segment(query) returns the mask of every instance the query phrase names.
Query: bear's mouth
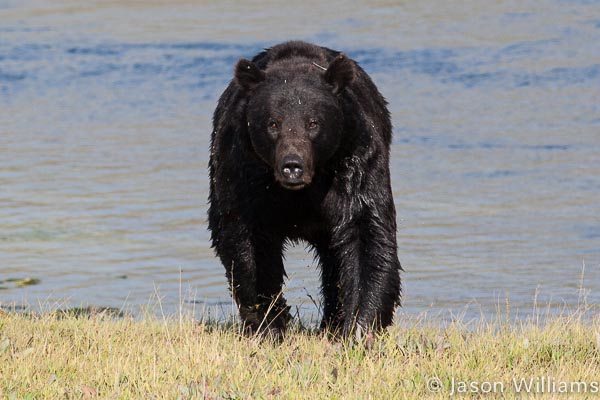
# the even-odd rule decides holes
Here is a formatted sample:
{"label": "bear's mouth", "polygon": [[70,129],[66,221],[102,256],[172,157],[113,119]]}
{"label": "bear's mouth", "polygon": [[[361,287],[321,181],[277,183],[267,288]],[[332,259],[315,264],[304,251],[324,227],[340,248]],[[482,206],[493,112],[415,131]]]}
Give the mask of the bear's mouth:
{"label": "bear's mouth", "polygon": [[279,183],[285,188],[291,190],[299,190],[307,186],[307,183],[302,181],[285,181]]}

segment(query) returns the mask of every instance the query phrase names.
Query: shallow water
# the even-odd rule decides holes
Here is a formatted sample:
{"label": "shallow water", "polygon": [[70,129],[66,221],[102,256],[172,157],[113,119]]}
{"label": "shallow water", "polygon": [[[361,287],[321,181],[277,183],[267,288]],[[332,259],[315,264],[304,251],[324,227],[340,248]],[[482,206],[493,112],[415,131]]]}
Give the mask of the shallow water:
{"label": "shallow water", "polygon": [[[179,309],[225,313],[232,309],[223,270],[209,246],[206,220],[208,147],[212,113],[218,97],[229,81],[235,61],[285,39],[304,39],[347,52],[371,74],[390,104],[395,130],[391,164],[398,219],[399,256],[404,267],[404,314],[465,314],[466,318],[494,315],[508,297],[512,315],[528,316],[536,303],[557,312],[562,305],[575,306],[584,298],[591,304],[600,303],[600,3],[594,1],[482,2],[466,6],[428,1],[397,5],[378,0],[363,8],[309,2],[281,8],[266,3],[202,5],[187,0],[167,3],[105,2],[97,6],[68,1],[30,2],[0,0],[0,289],[1,303],[50,308],[85,305],[110,306],[136,312],[147,303],[169,315]],[[287,297],[305,319],[317,318],[318,274],[311,255],[300,246],[287,251]],[[27,276],[40,279],[40,284],[21,287],[2,280]]]}

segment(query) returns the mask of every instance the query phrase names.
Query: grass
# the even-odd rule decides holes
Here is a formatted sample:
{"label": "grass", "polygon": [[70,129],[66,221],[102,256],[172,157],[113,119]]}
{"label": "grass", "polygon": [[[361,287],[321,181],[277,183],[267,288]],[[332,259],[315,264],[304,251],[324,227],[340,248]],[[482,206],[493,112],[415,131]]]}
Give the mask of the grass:
{"label": "grass", "polygon": [[[101,312],[85,318],[77,313],[30,315],[0,311],[0,398],[17,399],[101,398],[108,399],[410,399],[447,398],[453,394],[464,397],[522,398],[525,387],[518,393],[515,385],[523,379],[532,385],[531,391],[555,397],[567,383],[570,398],[579,392],[595,398],[598,394],[600,377],[600,320],[584,318],[585,313],[578,310],[562,316],[511,324],[500,318],[496,321],[455,322],[444,325],[423,320],[391,328],[369,348],[346,343],[335,342],[305,330],[292,330],[281,344],[240,336],[235,325],[203,323],[181,317],[157,319],[149,316],[137,319],[108,317]],[[467,393],[457,393],[461,381]]]}

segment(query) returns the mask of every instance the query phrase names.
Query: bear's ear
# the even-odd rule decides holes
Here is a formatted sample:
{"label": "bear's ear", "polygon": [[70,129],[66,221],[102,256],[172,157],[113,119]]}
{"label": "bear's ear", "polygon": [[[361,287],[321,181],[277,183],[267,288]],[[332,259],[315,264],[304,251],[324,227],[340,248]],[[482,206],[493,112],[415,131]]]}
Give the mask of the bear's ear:
{"label": "bear's ear", "polygon": [[333,90],[334,94],[339,94],[347,85],[351,83],[355,76],[355,70],[354,63],[348,58],[344,54],[340,53],[330,64],[325,73],[324,78],[326,82],[333,86]]}
{"label": "bear's ear", "polygon": [[235,82],[242,88],[247,91],[252,89],[258,84],[265,79],[265,73],[258,68],[254,63],[246,59],[240,59],[236,65],[234,75]]}

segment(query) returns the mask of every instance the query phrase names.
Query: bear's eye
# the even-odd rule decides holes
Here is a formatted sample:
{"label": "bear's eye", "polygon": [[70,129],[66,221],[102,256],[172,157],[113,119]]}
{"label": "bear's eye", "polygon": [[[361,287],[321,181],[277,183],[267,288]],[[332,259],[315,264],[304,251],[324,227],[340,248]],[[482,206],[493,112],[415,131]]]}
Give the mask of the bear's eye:
{"label": "bear's eye", "polygon": [[317,120],[313,119],[310,119],[307,124],[307,128],[312,130],[318,128],[318,124]]}
{"label": "bear's eye", "polygon": [[268,123],[268,127],[271,129],[276,129],[278,128],[278,124],[277,121],[273,120],[270,120]]}

